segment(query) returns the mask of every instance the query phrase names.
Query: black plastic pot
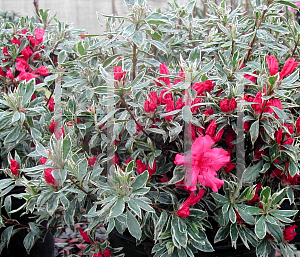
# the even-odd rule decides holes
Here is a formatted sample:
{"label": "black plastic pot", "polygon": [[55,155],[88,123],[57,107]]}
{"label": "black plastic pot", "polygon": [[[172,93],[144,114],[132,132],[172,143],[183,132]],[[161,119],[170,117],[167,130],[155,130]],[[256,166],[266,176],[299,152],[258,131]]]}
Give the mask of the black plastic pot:
{"label": "black plastic pot", "polygon": [[[151,254],[151,250],[154,244],[151,242],[143,242],[139,245],[136,246],[136,242],[135,238],[131,237],[132,236],[123,235],[114,230],[110,235],[109,239],[112,247],[123,247],[123,250],[119,253],[125,253],[125,257],[148,257],[152,256]],[[220,246],[214,247],[215,251],[210,253],[200,252],[202,253],[195,254],[195,257],[256,257],[255,247],[249,250],[242,244],[238,244],[236,250],[230,246]],[[272,251],[269,257],[275,257],[275,251]]]}
{"label": "black plastic pot", "polygon": [[[55,248],[54,240],[53,236],[49,233],[44,232],[44,240],[39,239],[32,248],[29,255],[26,250],[23,244],[23,241],[28,232],[26,229],[22,229],[15,234],[10,240],[10,244],[9,244],[8,248],[4,248],[0,256],[1,257],[55,257]],[[21,216],[22,211],[12,214],[11,218],[17,220],[21,224],[27,225],[30,222],[35,221],[32,219],[32,215],[27,215]],[[12,197],[12,209],[16,209],[24,204],[24,200]],[[17,194],[24,192],[25,187],[16,187],[9,193],[10,195]],[[3,207],[2,212],[6,217],[6,213]],[[0,235],[4,231],[5,227],[0,230]],[[16,228],[19,226],[15,226]]]}

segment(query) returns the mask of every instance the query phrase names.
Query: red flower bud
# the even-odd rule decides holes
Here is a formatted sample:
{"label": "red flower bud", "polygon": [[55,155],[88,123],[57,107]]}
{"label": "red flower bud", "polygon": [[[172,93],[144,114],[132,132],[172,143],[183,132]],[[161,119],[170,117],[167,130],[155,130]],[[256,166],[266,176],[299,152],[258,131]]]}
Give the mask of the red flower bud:
{"label": "red flower bud", "polygon": [[10,159],[10,169],[13,174],[17,177],[19,177],[19,166],[17,162],[18,161],[13,160],[15,159]]}

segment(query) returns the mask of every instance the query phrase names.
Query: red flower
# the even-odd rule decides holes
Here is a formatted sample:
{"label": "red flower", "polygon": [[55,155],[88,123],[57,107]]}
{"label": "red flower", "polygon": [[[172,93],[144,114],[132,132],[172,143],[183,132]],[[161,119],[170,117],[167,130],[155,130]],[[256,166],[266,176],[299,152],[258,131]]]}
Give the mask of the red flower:
{"label": "red flower", "polygon": [[191,104],[193,107],[191,107],[191,109],[192,113],[196,113],[199,109],[200,107],[200,105],[194,106],[192,105],[195,105],[201,103],[202,99],[201,101],[201,98],[195,98],[192,102]]}
{"label": "red flower", "polygon": [[147,165],[147,169],[149,173],[149,179],[156,171],[156,157],[155,157],[153,165],[153,166],[152,170],[149,165],[148,163]]}
{"label": "red flower", "polygon": [[96,158],[95,157],[91,157],[90,159],[89,157],[88,163],[91,168],[93,168],[94,165],[96,161]]}
{"label": "red flower", "polygon": [[54,110],[54,99],[51,97],[47,105],[49,109],[50,112],[53,112]]}
{"label": "red flower", "polygon": [[278,60],[272,55],[271,56],[267,56],[267,61],[269,69],[270,75],[273,76],[278,72],[279,68],[278,64]]}
{"label": "red flower", "polygon": [[283,134],[282,133],[282,129],[278,129],[275,133],[275,136],[277,144],[281,145],[279,144],[281,144]]}
{"label": "red flower", "polygon": [[208,110],[204,111],[204,113],[208,118],[210,114],[211,116],[214,112],[214,110],[212,109],[206,109]]}
{"label": "red flower", "polygon": [[[166,113],[170,112],[175,110],[174,105],[173,99],[172,101],[168,101],[166,105]],[[167,115],[169,116],[165,116],[166,121],[169,122],[173,119],[173,115]]]}
{"label": "red flower", "polygon": [[31,55],[32,57],[33,52],[30,47],[31,46],[27,46],[22,50],[21,54],[22,52],[23,58],[27,61],[28,60]]}
{"label": "red flower", "polygon": [[169,90],[165,89],[163,90],[162,90],[158,99],[158,103],[164,105],[168,103],[166,102],[173,101],[172,93],[165,93],[168,92],[168,91]]}
{"label": "red flower", "polygon": [[220,148],[212,148],[215,142],[213,140],[209,135],[200,136],[196,139],[192,145],[191,149],[191,153],[186,156],[176,154],[174,163],[177,165],[183,165],[187,167],[186,176],[186,185],[190,191],[195,191],[197,188],[198,180],[203,185],[211,188],[215,193],[224,183],[224,181],[216,177],[218,170],[225,165],[230,162],[230,157],[228,154],[228,152]]}
{"label": "red flower", "polygon": [[147,113],[154,113],[157,108],[158,98],[157,93],[155,92],[150,92],[149,97],[150,100],[149,101],[145,101],[144,106],[146,114]]}
{"label": "red flower", "polygon": [[180,82],[184,81],[185,77],[185,73],[181,70],[180,74],[179,75],[174,81],[174,85],[175,85]]}
{"label": "red flower", "polygon": [[217,126],[216,121],[214,118],[210,123],[205,132],[205,134],[210,136],[211,138],[215,132]]}
{"label": "red flower", "polygon": [[54,133],[55,129],[55,121],[53,120],[50,125],[49,127],[49,131],[52,133]]}
{"label": "red flower", "polygon": [[221,129],[218,133],[213,136],[214,143],[215,142],[219,142],[221,139],[224,133],[224,129]]}
{"label": "red flower", "polygon": [[21,72],[27,72],[25,71],[30,69],[30,67],[26,60],[22,58],[17,58],[16,63],[16,70],[20,71]]}
{"label": "red flower", "polygon": [[131,157],[129,157],[125,162],[125,164],[127,164],[131,161]]}
{"label": "red flower", "polygon": [[202,93],[206,91],[209,92],[212,90],[215,85],[214,85],[212,80],[207,80],[207,81],[195,83],[192,87],[192,89],[193,89],[197,91],[197,95],[201,95]]}
{"label": "red flower", "polygon": [[36,46],[43,42],[43,37],[45,33],[45,30],[40,28],[36,28],[34,32],[36,41],[35,42],[35,46]]}
{"label": "red flower", "polygon": [[[161,64],[160,65],[160,74],[164,74],[169,75],[169,72],[167,67],[165,63]],[[159,77],[158,79],[159,81],[163,81],[165,84],[166,85],[169,87],[171,87],[170,80],[169,78],[163,77]],[[154,82],[159,86],[163,86],[162,84],[156,81]]]}
{"label": "red flower", "polygon": [[205,189],[200,189],[197,195],[195,195],[192,191],[189,197],[180,205],[176,214],[181,217],[188,217],[190,214],[190,206],[192,206],[199,202],[201,198],[202,198],[206,191]]}
{"label": "red flower", "polygon": [[[3,71],[1,67],[0,68],[0,76],[1,76],[5,77],[5,73]],[[1,81],[1,77],[0,79]]]}
{"label": "red flower", "polygon": [[45,169],[44,172],[44,177],[46,182],[53,187],[57,189],[58,189],[58,183],[54,178],[52,174],[52,170],[54,169],[48,168],[50,169]]}
{"label": "red flower", "polygon": [[17,78],[17,79],[22,80],[29,81],[31,79],[39,77],[37,76],[39,75],[28,72],[21,72]]}
{"label": "red flower", "polygon": [[104,257],[104,255],[100,252],[98,253],[96,253],[92,256],[95,257]]}
{"label": "red flower", "polygon": [[295,62],[295,58],[289,58],[284,65],[282,69],[279,74],[280,78],[280,80],[285,77],[285,76],[290,74],[294,71],[298,64],[298,62]]}
{"label": "red flower", "polygon": [[13,160],[15,159],[10,159],[10,169],[13,174],[17,177],[19,176],[19,166],[17,162],[18,161]]}
{"label": "red flower", "polygon": [[41,157],[43,158],[40,158],[40,162],[42,166],[43,165],[46,163],[47,159],[45,157]]}
{"label": "red flower", "polygon": [[11,80],[15,79],[14,78],[12,71],[10,68],[8,68],[6,73],[6,77],[10,79]]}
{"label": "red flower", "polygon": [[104,257],[111,257],[111,251],[107,249],[106,249],[103,251]]}
{"label": "red flower", "polygon": [[84,232],[83,229],[80,228],[79,231],[84,241],[88,242],[92,244],[94,244],[89,238],[87,232]]}
{"label": "red flower", "polygon": [[176,111],[178,109],[182,109],[184,105],[183,101],[182,103],[182,98],[179,98],[176,103],[175,106]]}
{"label": "red flower", "polygon": [[227,164],[224,166],[224,169],[227,174],[228,173],[232,171],[235,167],[235,165],[231,162]]}
{"label": "red flower", "polygon": [[284,239],[287,243],[288,242],[292,241],[297,234],[296,232],[292,232],[298,227],[295,225],[288,227],[284,230],[283,235],[284,235]]}
{"label": "red flower", "polygon": [[37,68],[37,72],[41,75],[44,76],[48,76],[49,74],[49,72],[45,66],[41,66],[40,68]]}
{"label": "red flower", "polygon": [[299,117],[296,122],[296,126],[295,124],[296,128],[296,131],[297,135],[300,134],[300,117]]}
{"label": "red flower", "polygon": [[254,197],[248,202],[253,203],[259,201],[259,197],[258,192],[261,188],[261,182],[259,182],[256,186],[255,190],[255,194]]}
{"label": "red flower", "polygon": [[65,135],[64,128],[62,127],[60,132],[58,129],[55,131],[54,130],[54,134],[57,140],[59,140],[62,136],[64,139]]}
{"label": "red flower", "polygon": [[136,162],[137,170],[139,174],[142,174],[146,169],[146,164],[142,163],[142,162],[139,158]]}
{"label": "red flower", "polygon": [[233,142],[236,138],[236,134],[235,133],[230,126],[227,126],[226,136],[225,137],[225,141],[226,145],[230,148],[234,148],[234,144],[232,144],[232,140]]}
{"label": "red flower", "polygon": [[229,99],[224,99],[220,100],[220,107],[222,111],[222,112],[226,113],[230,113],[234,111],[237,107],[237,104],[235,98],[232,98],[229,102]]}
{"label": "red flower", "polygon": [[126,71],[122,71],[122,67],[120,66],[115,66],[114,69],[114,76],[115,80],[119,81],[120,83],[122,79],[124,84],[125,79]]}
{"label": "red flower", "polygon": [[12,44],[15,44],[19,46],[21,45],[21,41],[14,36],[14,37],[11,41]]}
{"label": "red flower", "polygon": [[[246,74],[245,73],[244,78],[249,80],[253,82],[254,84],[256,82],[257,78],[257,77],[250,75]],[[256,74],[256,70],[255,72],[252,73],[255,74]]]}

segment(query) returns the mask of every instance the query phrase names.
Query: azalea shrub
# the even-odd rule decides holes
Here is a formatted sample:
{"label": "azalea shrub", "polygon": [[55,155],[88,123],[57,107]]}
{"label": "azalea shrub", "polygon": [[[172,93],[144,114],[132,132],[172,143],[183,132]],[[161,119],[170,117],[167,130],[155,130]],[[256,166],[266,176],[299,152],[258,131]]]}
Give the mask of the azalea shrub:
{"label": "azalea shrub", "polygon": [[[75,230],[75,223],[85,221],[88,229],[79,231],[86,244],[85,254],[95,257],[120,255],[120,249],[111,248],[109,241],[96,238],[96,229],[105,225],[107,235],[111,236],[117,232],[135,238],[138,244],[146,240],[151,242],[151,253],[155,256],[196,256],[202,252],[213,252],[218,245],[242,246],[255,251],[257,256],[267,256],[274,248],[284,256],[292,256],[294,249],[290,242],[295,238],[297,226],[292,224],[297,212],[300,177],[299,165],[300,101],[298,61],[299,57],[300,27],[286,11],[288,7],[298,11],[298,6],[290,2],[273,0],[250,2],[251,7],[246,14],[241,6],[233,10],[224,0],[207,2],[207,18],[194,17],[197,7],[194,0],[182,7],[174,2],[169,4],[169,11],[151,10],[144,1],[126,1],[128,15],[115,17],[107,15],[104,34],[96,35],[85,33],[55,19],[51,22],[49,11],[40,10],[38,20],[23,18],[12,30],[5,24],[2,28],[0,140],[1,144],[1,167],[4,177],[0,182],[2,198],[18,186],[26,187],[23,193],[6,196],[1,203],[7,214],[2,214],[2,227],[7,226],[1,238],[3,247],[8,244],[12,235],[19,229],[28,229],[28,234],[24,240],[25,247],[29,251],[44,229],[40,222],[47,220],[47,228],[56,235],[65,227]],[[23,198],[26,202],[20,209],[35,216],[36,220],[27,225],[11,219],[9,213],[14,211],[11,203],[13,198]],[[288,204],[290,209],[284,209],[283,203]]]}

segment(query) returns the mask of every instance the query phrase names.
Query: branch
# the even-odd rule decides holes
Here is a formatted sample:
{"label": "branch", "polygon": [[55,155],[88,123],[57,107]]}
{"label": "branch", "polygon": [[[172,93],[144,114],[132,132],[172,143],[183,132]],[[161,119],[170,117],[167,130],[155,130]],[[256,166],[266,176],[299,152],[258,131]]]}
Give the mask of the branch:
{"label": "branch", "polygon": [[255,32],[253,36],[252,40],[249,46],[251,48],[248,51],[247,56],[245,61],[245,65],[248,62],[251,55],[252,49],[255,41],[257,30],[259,29],[262,22],[267,11],[267,10],[268,9],[264,10],[260,19],[255,30]]}

